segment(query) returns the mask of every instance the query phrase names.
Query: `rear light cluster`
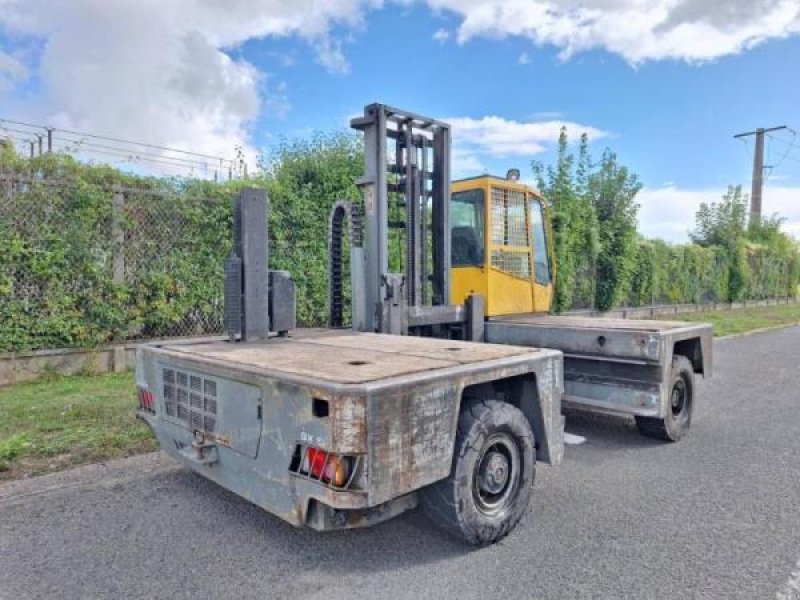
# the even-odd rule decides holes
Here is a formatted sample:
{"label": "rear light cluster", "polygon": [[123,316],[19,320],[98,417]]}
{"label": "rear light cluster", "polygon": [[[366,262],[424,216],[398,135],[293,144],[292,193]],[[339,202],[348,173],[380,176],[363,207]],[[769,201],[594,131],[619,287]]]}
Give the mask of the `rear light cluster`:
{"label": "rear light cluster", "polygon": [[360,457],[348,456],[343,456],[317,448],[299,445],[297,448],[291,469],[296,474],[327,484],[332,487],[346,489],[350,488],[360,463]]}
{"label": "rear light cluster", "polygon": [[138,393],[139,409],[143,411],[147,412],[151,414],[155,414],[155,398],[152,392],[148,390],[143,388],[139,388]]}

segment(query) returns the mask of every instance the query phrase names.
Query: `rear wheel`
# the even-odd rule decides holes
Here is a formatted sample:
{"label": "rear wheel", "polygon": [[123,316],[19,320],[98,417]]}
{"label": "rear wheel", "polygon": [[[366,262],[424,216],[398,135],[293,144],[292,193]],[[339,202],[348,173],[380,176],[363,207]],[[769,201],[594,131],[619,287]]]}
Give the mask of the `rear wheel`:
{"label": "rear wheel", "polygon": [[500,401],[468,399],[464,403],[460,415],[450,476],[420,491],[422,509],[436,523],[451,533],[476,546],[483,546],[497,542],[508,534],[520,520],[528,505],[535,475],[535,450],[533,433],[527,420],[520,410],[509,404]]}
{"label": "rear wheel", "polygon": [[673,442],[680,440],[690,430],[694,401],[694,373],[692,364],[687,357],[678,355],[673,357],[671,368],[671,380],[669,404],[665,418],[635,417],[639,432],[646,436]]}

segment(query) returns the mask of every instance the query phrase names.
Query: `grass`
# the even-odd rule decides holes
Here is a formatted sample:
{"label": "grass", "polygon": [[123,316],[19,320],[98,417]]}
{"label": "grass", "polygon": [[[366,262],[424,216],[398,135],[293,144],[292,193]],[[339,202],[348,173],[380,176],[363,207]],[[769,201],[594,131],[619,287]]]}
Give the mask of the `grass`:
{"label": "grass", "polygon": [[45,381],[0,388],[0,480],[25,477],[62,469],[81,464],[126,456],[156,449],[156,442],[146,425],[135,419],[136,402],[134,381],[131,373],[98,376],[50,377]]}
{"label": "grass", "polygon": [[664,320],[678,320],[690,322],[707,322],[713,324],[715,336],[723,336],[783,325],[800,324],[800,304],[790,304],[764,307],[757,307],[709,312],[686,313],[674,315],[664,315],[658,318]]}

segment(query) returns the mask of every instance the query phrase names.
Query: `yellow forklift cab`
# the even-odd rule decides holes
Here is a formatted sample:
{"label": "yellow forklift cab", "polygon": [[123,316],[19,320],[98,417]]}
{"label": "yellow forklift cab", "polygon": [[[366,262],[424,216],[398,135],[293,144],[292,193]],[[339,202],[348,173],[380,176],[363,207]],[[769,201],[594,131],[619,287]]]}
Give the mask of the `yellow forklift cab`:
{"label": "yellow forklift cab", "polygon": [[488,175],[459,180],[452,183],[450,213],[452,267],[451,274],[451,302],[461,303],[471,294],[479,293],[485,298],[486,316],[550,312],[553,296],[555,269],[552,247],[552,232],[549,208],[535,189],[519,181],[519,170],[510,170],[506,178]]}

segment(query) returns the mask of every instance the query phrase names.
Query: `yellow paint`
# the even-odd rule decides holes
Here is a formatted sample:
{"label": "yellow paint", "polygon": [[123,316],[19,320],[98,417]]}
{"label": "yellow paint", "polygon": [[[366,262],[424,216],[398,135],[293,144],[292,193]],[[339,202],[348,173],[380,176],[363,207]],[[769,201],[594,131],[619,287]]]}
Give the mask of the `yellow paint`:
{"label": "yellow paint", "polygon": [[[451,300],[455,303],[461,303],[471,294],[479,293],[485,298],[486,316],[551,311],[556,270],[554,260],[551,218],[548,205],[535,189],[525,184],[487,175],[453,182],[451,189],[452,193],[477,189],[484,191],[485,252],[483,266],[455,267],[451,269]],[[525,193],[525,221],[527,229],[527,239],[532,242],[530,211],[530,201],[536,199],[541,201],[551,275],[551,283],[544,285],[536,283],[532,267],[535,263],[534,246],[516,246],[494,245],[492,239],[492,188]],[[530,256],[531,273],[527,276],[519,276],[491,266],[491,258],[494,250]]]}

